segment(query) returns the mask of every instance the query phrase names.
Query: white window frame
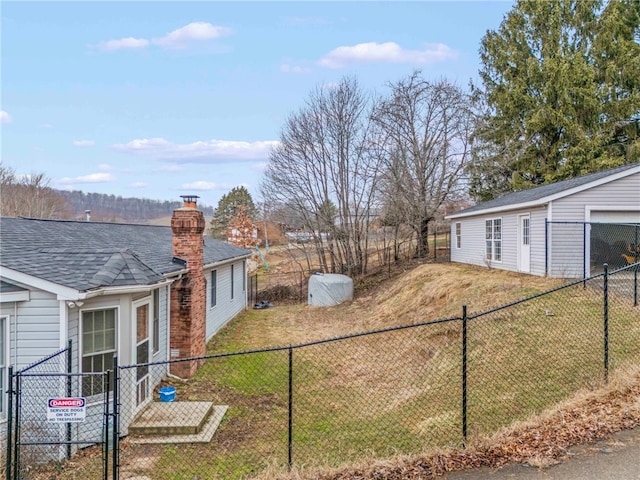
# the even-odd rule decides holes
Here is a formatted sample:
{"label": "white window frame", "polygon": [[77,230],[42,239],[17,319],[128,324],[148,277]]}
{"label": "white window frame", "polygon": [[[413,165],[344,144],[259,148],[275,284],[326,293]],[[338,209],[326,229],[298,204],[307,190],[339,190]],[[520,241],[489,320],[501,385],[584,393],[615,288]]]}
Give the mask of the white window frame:
{"label": "white window frame", "polygon": [[455,225],[456,248],[457,249],[461,249],[461,222],[456,222]]}
{"label": "white window frame", "polygon": [[[139,342],[137,338],[137,326],[138,326],[136,313],[138,308],[147,305],[149,314],[153,314],[153,294],[149,296],[133,301],[131,307],[131,325],[132,329],[131,336],[133,340],[133,349],[132,356],[135,356],[135,363],[138,364],[142,362],[138,357],[138,348],[144,341]],[[146,372],[142,378],[138,379],[139,371],[144,367],[138,367],[135,369],[136,399],[136,409],[150,401],[151,397],[149,394],[149,386],[151,375],[151,369],[145,366]],[[147,354],[148,358],[146,363],[151,362],[153,357],[153,317],[147,319],[147,334],[148,350]],[[143,393],[144,398],[140,400]]]}
{"label": "white window frame", "polygon": [[[503,253],[503,221],[502,217],[498,217],[494,218],[485,219],[485,256],[488,261],[494,263],[502,263]],[[496,259],[496,250],[499,250],[499,259]],[[500,226],[499,230],[495,229],[498,222]],[[491,224],[490,231],[486,228]],[[499,244],[499,249],[496,249],[496,244]]]}
{"label": "white window frame", "polygon": [[8,367],[10,362],[9,321],[9,315],[0,316],[0,329],[3,335],[3,344],[2,346],[4,355],[1,356],[2,365],[0,365],[0,418],[6,419],[7,414],[6,409],[8,398],[7,399],[8,381]]}
{"label": "white window frame", "polygon": [[211,297],[211,304],[210,302],[211,307],[209,308],[214,308],[218,303],[218,270],[211,270],[211,284],[209,287],[209,297]]}
{"label": "white window frame", "polygon": [[151,345],[152,357],[160,353],[160,339],[159,335],[160,325],[160,307],[161,301],[160,288],[153,290],[152,298],[152,302],[151,339]]}
{"label": "white window frame", "polygon": [[[79,324],[78,328],[79,334],[78,350],[79,364],[79,371],[84,374],[83,365],[83,359],[85,356],[83,352],[84,348],[84,326],[83,317],[84,313],[109,310],[115,310],[115,349],[114,354],[117,355],[120,351],[119,337],[120,325],[120,307],[116,305],[106,306],[84,309],[79,311]],[[103,395],[103,391],[93,395],[86,395],[82,392],[83,396],[95,399]],[[92,372],[85,372],[90,373]]]}

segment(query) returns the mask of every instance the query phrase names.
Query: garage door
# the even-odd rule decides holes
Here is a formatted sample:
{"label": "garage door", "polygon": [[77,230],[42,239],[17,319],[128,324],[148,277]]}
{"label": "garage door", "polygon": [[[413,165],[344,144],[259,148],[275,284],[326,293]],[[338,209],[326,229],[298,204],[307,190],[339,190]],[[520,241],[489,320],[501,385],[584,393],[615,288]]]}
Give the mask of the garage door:
{"label": "garage door", "polygon": [[591,273],[599,273],[602,269],[602,264],[607,263],[610,267],[617,268],[623,267],[636,260],[635,248],[640,241],[640,211],[606,211],[591,211],[590,219],[592,223],[588,229],[590,240],[587,245],[589,253]]}

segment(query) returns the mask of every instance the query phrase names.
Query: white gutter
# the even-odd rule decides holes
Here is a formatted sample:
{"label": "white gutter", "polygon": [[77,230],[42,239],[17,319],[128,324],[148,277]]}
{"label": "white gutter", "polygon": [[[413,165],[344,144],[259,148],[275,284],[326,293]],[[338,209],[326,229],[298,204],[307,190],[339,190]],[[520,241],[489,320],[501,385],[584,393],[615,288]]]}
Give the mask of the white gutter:
{"label": "white gutter", "polygon": [[452,219],[476,216],[494,213],[514,210],[525,209],[533,207],[542,206],[546,203],[548,203],[550,197],[545,197],[538,200],[516,204],[504,205],[497,207],[476,210],[467,213],[453,214],[444,217],[447,219]]}
{"label": "white gutter", "polygon": [[159,287],[173,283],[174,279],[167,279],[161,282],[149,285],[138,285],[114,287],[109,287],[83,292],[79,292],[79,296],[75,299],[71,298],[65,300],[83,300],[106,295],[111,295],[135,293],[147,293]]}

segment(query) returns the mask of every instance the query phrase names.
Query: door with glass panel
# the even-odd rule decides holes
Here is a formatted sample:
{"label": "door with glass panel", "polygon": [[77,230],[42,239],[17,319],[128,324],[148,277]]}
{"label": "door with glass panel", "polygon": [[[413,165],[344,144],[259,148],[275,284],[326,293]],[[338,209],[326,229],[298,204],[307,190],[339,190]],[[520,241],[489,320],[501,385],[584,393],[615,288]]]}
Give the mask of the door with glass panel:
{"label": "door with glass panel", "polygon": [[[135,328],[135,336],[136,342],[134,356],[134,363],[139,364],[145,364],[150,362],[150,326],[151,316],[150,299],[138,302],[134,302]],[[149,368],[147,364],[136,368],[136,405],[140,406],[150,400],[149,389],[150,389]]]}

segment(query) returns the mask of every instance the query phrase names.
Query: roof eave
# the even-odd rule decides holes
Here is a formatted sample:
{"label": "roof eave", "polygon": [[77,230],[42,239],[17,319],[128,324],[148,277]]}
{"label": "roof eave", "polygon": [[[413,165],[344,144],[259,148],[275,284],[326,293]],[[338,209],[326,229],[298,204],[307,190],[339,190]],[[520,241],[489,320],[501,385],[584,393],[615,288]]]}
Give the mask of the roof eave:
{"label": "roof eave", "polygon": [[525,202],[517,204],[511,204],[485,209],[476,210],[466,213],[464,211],[445,216],[445,219],[454,219],[488,214],[534,207],[544,205],[554,201],[606,183],[635,174],[640,173],[640,165],[628,169],[579,186],[540,198],[529,202]]}

